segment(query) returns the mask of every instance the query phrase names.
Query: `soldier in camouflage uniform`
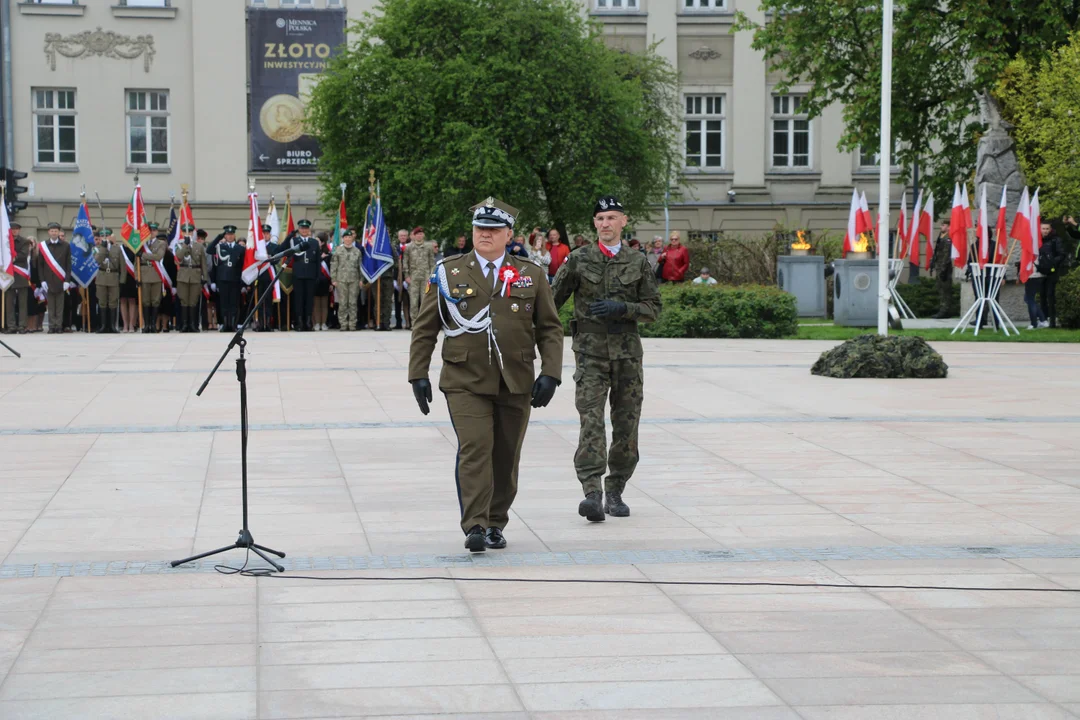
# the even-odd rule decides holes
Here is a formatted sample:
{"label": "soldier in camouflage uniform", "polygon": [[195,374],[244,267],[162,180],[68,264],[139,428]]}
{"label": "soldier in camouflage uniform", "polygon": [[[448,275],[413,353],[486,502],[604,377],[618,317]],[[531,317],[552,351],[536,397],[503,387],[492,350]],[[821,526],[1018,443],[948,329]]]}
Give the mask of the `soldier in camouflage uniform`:
{"label": "soldier in camouflage uniform", "polygon": [[938,319],[947,318],[951,315],[949,309],[953,287],[953,263],[951,255],[953,245],[949,233],[949,220],[944,220],[941,225],[941,232],[936,240],[931,261],[931,271],[936,275],[936,285],[939,296],[939,312],[932,317]]}
{"label": "soldier in camouflage uniform", "polygon": [[[557,272],[552,286],[556,307],[561,307],[569,297],[574,296],[573,344],[576,360],[576,404],[580,417],[580,433],[574,464],[586,498],[579,504],[579,514],[594,522],[604,521],[606,513],[621,518],[630,514],[621,496],[639,460],[638,431],[643,395],[642,347],[637,322],[653,322],[660,313],[661,303],[654,274],[644,254],[621,246],[621,233],[627,222],[621,203],[612,196],[601,198],[594,208],[594,222],[600,243],[575,250]],[[613,428],[610,452],[606,444],[604,412],[609,393]]]}
{"label": "soldier in camouflage uniform", "polygon": [[387,270],[383,274],[376,283],[371,285],[369,293],[369,301],[379,314],[377,321],[377,331],[390,331],[394,305],[394,283],[400,263],[399,254],[396,243],[391,242],[391,251],[394,258],[394,264]]}
{"label": "soldier in camouflage uniform", "polygon": [[343,244],[333,251],[331,262],[331,285],[337,290],[339,327],[340,331],[354,331],[357,326],[357,305],[360,289],[360,271],[361,251],[355,244],[355,232],[347,228],[342,234]]}
{"label": "soldier in camouflage uniform", "polygon": [[411,241],[406,247],[403,259],[403,272],[405,282],[409,284],[410,318],[414,323],[418,316],[426,282],[436,266],[434,243],[426,243],[423,228],[418,227],[413,230]]}

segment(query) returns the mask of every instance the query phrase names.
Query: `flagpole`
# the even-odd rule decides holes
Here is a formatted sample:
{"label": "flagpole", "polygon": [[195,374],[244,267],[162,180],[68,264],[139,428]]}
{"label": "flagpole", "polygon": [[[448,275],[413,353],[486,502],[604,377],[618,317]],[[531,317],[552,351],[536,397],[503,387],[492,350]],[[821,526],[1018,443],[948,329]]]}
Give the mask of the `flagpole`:
{"label": "flagpole", "polygon": [[891,133],[891,110],[893,31],[893,0],[883,0],[881,102],[880,160],[879,193],[879,245],[877,249],[878,271],[878,334],[884,336],[888,335],[888,305],[889,301],[888,280],[888,250],[882,252],[880,243],[888,243],[890,194],[890,175],[892,142]]}
{"label": "flagpole", "polygon": [[[381,275],[376,279],[375,294],[376,298],[375,309],[376,316],[374,322],[376,331],[381,321]],[[375,196],[375,173],[374,169],[369,169],[369,202],[368,209],[365,213],[365,223],[370,212],[370,208]],[[369,314],[370,315],[371,302],[368,302]]]}
{"label": "flagpole", "polygon": [[[286,321],[284,328],[281,328],[280,317],[280,306],[278,309],[278,324],[280,329],[284,332],[290,331],[291,327],[291,287],[289,292],[285,294],[287,295],[286,302],[287,306]],[[285,185],[286,195],[286,224],[285,231],[288,235],[291,218],[291,185]],[[281,260],[279,267],[287,267],[287,260]]]}
{"label": "flagpole", "polygon": [[[141,259],[138,254],[134,254],[134,261],[136,270],[137,296],[139,323],[139,327],[140,331],[145,329],[142,301],[141,270]],[[135,217],[138,208],[132,206],[132,213],[135,225],[134,230],[140,237],[140,249],[142,249],[141,233],[140,231],[142,218]],[[139,175],[136,173],[134,180],[137,189],[139,182]]]}

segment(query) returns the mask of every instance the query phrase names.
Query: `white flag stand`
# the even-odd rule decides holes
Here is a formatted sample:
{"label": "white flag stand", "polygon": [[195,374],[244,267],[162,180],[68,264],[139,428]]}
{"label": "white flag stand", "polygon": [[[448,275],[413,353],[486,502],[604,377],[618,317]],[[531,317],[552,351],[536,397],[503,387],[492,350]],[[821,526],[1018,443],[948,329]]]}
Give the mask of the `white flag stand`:
{"label": "white flag stand", "polygon": [[887,287],[893,303],[902,319],[916,319],[916,316],[901,296],[897,290],[897,286],[906,261],[905,259],[889,259],[889,272],[890,276]]}
{"label": "white flag stand", "polygon": [[[984,314],[992,314],[991,318],[1007,337],[1012,333],[1019,334],[1018,330],[996,299],[1000,289],[1004,282],[1007,266],[1003,264],[988,264],[982,267],[975,263],[969,263],[970,268],[975,301],[961,319],[951,334],[965,331],[970,322],[974,322],[974,335],[978,335]],[[989,294],[987,292],[985,278],[990,280]]]}

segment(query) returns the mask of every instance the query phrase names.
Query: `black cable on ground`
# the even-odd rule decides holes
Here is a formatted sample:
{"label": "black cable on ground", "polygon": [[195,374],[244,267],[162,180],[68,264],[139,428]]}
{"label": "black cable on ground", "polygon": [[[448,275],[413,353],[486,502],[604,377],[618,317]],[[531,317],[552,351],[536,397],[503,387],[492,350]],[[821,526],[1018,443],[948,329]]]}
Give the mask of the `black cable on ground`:
{"label": "black cable on ground", "polygon": [[247,569],[247,557],[240,569],[216,564],[215,570],[224,574],[237,574],[247,577],[287,578],[320,581],[361,581],[384,582],[413,581],[432,581],[549,584],[609,584],[663,586],[713,586],[797,588],[820,588],[882,590],[985,591],[990,592],[1040,592],[1079,593],[1080,588],[983,587],[973,586],[895,585],[760,581],[675,581],[626,579],[548,578],[459,577],[438,575],[428,576],[317,576],[279,574],[268,568]]}

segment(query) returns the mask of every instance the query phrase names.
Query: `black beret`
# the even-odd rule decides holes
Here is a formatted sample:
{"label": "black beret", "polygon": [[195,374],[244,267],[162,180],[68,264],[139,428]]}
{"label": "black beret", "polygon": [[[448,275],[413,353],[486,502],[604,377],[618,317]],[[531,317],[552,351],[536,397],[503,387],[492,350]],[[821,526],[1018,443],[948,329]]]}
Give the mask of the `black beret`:
{"label": "black beret", "polygon": [[594,207],[594,217],[601,212],[616,211],[625,213],[623,206],[617,198],[609,195],[600,198]]}

